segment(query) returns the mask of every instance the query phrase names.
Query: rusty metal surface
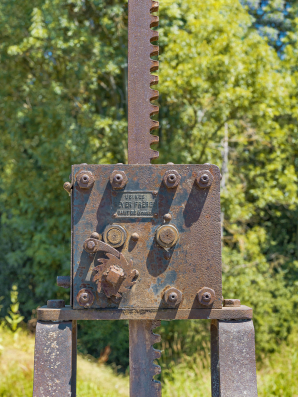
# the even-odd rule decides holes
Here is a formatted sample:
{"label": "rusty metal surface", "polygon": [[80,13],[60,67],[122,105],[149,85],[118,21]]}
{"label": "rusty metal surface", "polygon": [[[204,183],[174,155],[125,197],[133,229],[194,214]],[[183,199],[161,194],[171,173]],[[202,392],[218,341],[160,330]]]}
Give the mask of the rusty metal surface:
{"label": "rusty metal surface", "polygon": [[154,364],[154,360],[160,358],[161,352],[153,348],[153,344],[160,342],[160,336],[153,333],[153,329],[159,326],[161,322],[146,320],[131,320],[129,323],[129,352],[130,374],[130,397],[161,397],[161,384],[152,377],[160,373],[160,366]]}
{"label": "rusty metal surface", "polygon": [[59,287],[66,288],[66,289],[70,288],[70,276],[57,276],[57,284]]}
{"label": "rusty metal surface", "polygon": [[[222,308],[220,199],[220,173],[217,166],[204,164],[206,165],[122,165],[121,169],[127,174],[128,182],[122,192],[112,190],[109,178],[115,168],[119,169],[119,165],[84,165],[84,170],[92,172],[95,184],[89,189],[82,189],[75,183],[73,189],[72,200],[73,289],[75,298],[81,289],[86,288],[92,291],[95,297],[94,303],[91,308],[100,308],[163,309],[168,307],[162,297],[167,287],[175,287],[183,293],[183,300],[176,309]],[[107,258],[103,252],[87,252],[85,242],[91,240],[90,235],[95,232],[102,236],[107,226],[114,224],[122,226],[127,232],[127,238],[123,246],[116,249],[110,246],[112,254],[121,252],[127,262],[133,260],[133,268],[140,273],[135,286],[123,292],[121,301],[116,302],[106,296],[103,290],[98,290],[94,277],[99,260]],[[156,230],[165,223],[164,216],[170,214],[172,219],[165,224],[175,226],[179,233],[179,238],[176,244],[167,250],[156,243]],[[115,216],[115,195],[127,192],[139,192],[137,200],[130,200],[131,193],[127,193],[127,198],[124,206],[136,205],[144,209],[145,216]],[[175,168],[182,177],[177,188],[169,190],[162,181],[166,172]],[[202,287],[212,288],[215,292],[214,302],[209,306],[201,305],[197,297],[198,292]],[[197,186],[195,180],[199,172],[207,169],[213,175],[213,182],[211,186],[203,189]],[[142,199],[142,191],[153,192],[155,198],[150,205],[158,210],[150,218],[146,215],[147,195]],[[74,165],[73,170],[73,180],[82,171],[82,165]],[[140,238],[135,241],[130,237],[136,232]],[[74,308],[83,309],[78,303],[74,298]],[[93,238],[94,244],[106,244]]]}
{"label": "rusty metal surface", "polygon": [[254,397],[258,397],[257,386],[255,354],[255,341],[254,328],[252,320],[246,321],[221,321],[213,320],[211,326],[211,355],[212,397],[241,397],[245,396]]}
{"label": "rusty metal surface", "polygon": [[69,396],[76,397],[76,321],[53,323],[47,323],[38,321],[36,328],[35,347],[34,370],[34,376],[33,397],[64,397]]}
{"label": "rusty metal surface", "polygon": [[133,319],[140,320],[144,319],[157,320],[171,320],[204,319],[218,319],[222,320],[241,319],[251,319],[253,312],[251,308],[246,306],[234,307],[227,307],[220,309],[182,309],[178,310],[174,309],[156,309],[137,311],[133,309],[117,309],[113,310],[109,309],[96,309],[80,310],[72,309],[69,305],[62,309],[50,309],[45,306],[37,309],[37,316],[39,320],[47,321],[68,320],[128,320]]}
{"label": "rusty metal surface", "polygon": [[158,91],[151,89],[150,86],[158,83],[158,77],[150,74],[158,69],[158,62],[150,59],[150,56],[158,55],[159,47],[150,43],[158,39],[158,33],[150,28],[158,25],[158,17],[149,14],[158,10],[158,3],[151,0],[129,0],[128,7],[128,160],[129,164],[150,164],[150,159],[158,157],[158,152],[151,149],[150,145],[155,142],[158,142],[158,137],[150,134],[152,130],[158,128],[159,123],[152,120],[150,116],[159,112],[158,106],[153,105],[150,101],[158,98]]}

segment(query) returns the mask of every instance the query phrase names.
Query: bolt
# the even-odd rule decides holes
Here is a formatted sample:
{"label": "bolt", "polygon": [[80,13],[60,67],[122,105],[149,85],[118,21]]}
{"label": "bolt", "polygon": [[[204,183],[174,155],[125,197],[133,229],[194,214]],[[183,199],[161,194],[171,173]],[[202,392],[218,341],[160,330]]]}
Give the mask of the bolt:
{"label": "bolt", "polygon": [[164,300],[168,305],[173,307],[178,305],[181,303],[182,299],[182,292],[177,289],[172,287],[168,289],[167,289],[164,294]]}
{"label": "bolt", "polygon": [[174,165],[174,163],[172,162],[168,162],[167,165]]}
{"label": "bolt", "polygon": [[178,186],[181,179],[181,177],[179,173],[175,170],[169,170],[168,172],[167,170],[163,178],[163,181],[167,188],[172,189],[177,187]]}
{"label": "bolt", "polygon": [[202,298],[205,302],[209,302],[211,299],[211,294],[209,292],[205,292],[202,296]]}
{"label": "bolt", "polygon": [[47,307],[50,308],[54,308],[56,309],[65,307],[65,301],[62,299],[57,299],[53,300],[48,300],[47,303]]}
{"label": "bolt", "polygon": [[81,178],[81,182],[85,184],[87,184],[90,180],[90,179],[89,175],[85,174],[83,174]]}
{"label": "bolt", "polygon": [[172,215],[169,213],[168,213],[163,216],[165,217],[163,217],[166,222],[170,222],[172,218]]}
{"label": "bolt", "polygon": [[132,233],[131,238],[133,241],[138,241],[139,239],[139,234],[137,233]]}
{"label": "bolt", "polygon": [[169,302],[173,303],[177,302],[178,298],[178,296],[176,292],[173,292],[169,294],[168,298]]}
{"label": "bolt", "polygon": [[91,234],[91,238],[99,240],[100,238],[100,234],[96,233],[98,232],[94,232]]}
{"label": "bolt", "polygon": [[223,302],[223,306],[226,307],[240,307],[241,305],[241,303],[239,299],[224,299]]}
{"label": "bolt", "polygon": [[204,184],[207,184],[209,181],[209,176],[207,174],[203,174],[200,179],[200,182]]}
{"label": "bolt", "polygon": [[157,215],[159,214],[155,213],[153,214],[154,218],[157,218],[159,216]]}
{"label": "bolt", "polygon": [[169,174],[167,180],[168,178],[169,183],[175,183],[177,179],[177,178],[175,174]]}
{"label": "bolt", "polygon": [[123,176],[120,174],[116,174],[113,179],[114,183],[118,184],[122,184],[121,183],[123,180]]}
{"label": "bolt", "polygon": [[210,171],[208,170],[205,170],[198,172],[197,176],[195,180],[196,183],[199,187],[204,189],[211,186],[213,182],[214,178]]}
{"label": "bolt", "polygon": [[85,289],[83,289],[79,291],[76,298],[79,305],[87,308],[91,306],[92,305],[94,301],[94,297],[93,293],[89,290]]}
{"label": "bolt", "polygon": [[95,247],[95,242],[91,240],[89,242],[88,240],[87,247],[90,251],[91,250]]}
{"label": "bolt", "polygon": [[213,289],[205,287],[204,287],[200,289],[197,294],[197,298],[200,304],[203,305],[208,306],[212,304],[214,302],[215,298],[215,292]]}
{"label": "bolt", "polygon": [[152,192],[153,196],[157,196],[158,195],[158,191],[154,191]]}

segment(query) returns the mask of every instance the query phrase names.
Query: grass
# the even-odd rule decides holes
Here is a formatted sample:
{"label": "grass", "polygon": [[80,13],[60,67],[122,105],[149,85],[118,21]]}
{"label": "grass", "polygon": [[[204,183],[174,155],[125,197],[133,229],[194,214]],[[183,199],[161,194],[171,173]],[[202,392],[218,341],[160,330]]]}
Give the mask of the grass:
{"label": "grass", "polygon": [[[0,328],[0,397],[32,397],[33,369],[34,337],[21,329],[15,335],[6,329]],[[273,396],[286,397],[298,397],[298,337],[293,336],[288,345],[284,345],[280,352],[264,358],[258,365],[258,379],[259,397],[269,397]],[[179,365],[171,364],[169,368],[164,370],[163,385],[163,397],[189,397],[210,396],[210,382],[209,361],[205,354],[194,358],[184,357]],[[100,364],[93,358],[78,356],[78,365],[77,397],[129,397],[129,376],[117,375],[111,367]]]}

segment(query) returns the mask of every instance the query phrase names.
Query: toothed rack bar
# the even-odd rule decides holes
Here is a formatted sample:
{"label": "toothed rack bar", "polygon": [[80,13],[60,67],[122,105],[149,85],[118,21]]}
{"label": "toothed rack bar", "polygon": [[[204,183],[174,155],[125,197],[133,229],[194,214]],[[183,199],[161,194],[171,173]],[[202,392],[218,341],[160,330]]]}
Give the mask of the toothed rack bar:
{"label": "toothed rack bar", "polygon": [[159,110],[158,106],[151,104],[151,101],[157,99],[159,94],[157,90],[152,89],[149,87],[158,83],[158,77],[150,73],[158,69],[158,61],[152,59],[149,57],[158,55],[159,47],[150,43],[158,40],[158,33],[150,28],[158,26],[158,17],[150,13],[158,11],[158,3],[151,0],[129,0],[128,13],[128,160],[129,164],[150,164],[150,160],[158,157],[158,152],[151,149],[150,145],[158,141],[158,137],[150,134],[150,132],[158,127],[159,123],[151,119],[152,115],[157,114]]}

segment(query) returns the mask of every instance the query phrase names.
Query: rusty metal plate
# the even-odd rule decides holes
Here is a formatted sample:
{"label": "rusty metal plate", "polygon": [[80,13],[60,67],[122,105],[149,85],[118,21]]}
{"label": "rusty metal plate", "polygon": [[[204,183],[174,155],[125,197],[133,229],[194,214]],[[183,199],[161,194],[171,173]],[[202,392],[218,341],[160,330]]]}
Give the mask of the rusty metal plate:
{"label": "rusty metal plate", "polygon": [[[92,293],[94,300],[89,308],[165,309],[170,307],[163,299],[166,289],[172,287],[182,292],[182,302],[169,310],[222,308],[221,253],[220,190],[220,173],[218,167],[209,164],[199,165],[121,165],[74,165],[72,171],[74,184],[72,198],[73,300],[73,308],[82,309],[76,298],[80,290],[85,289]],[[113,225],[120,226],[113,237],[117,239],[118,230],[125,229],[125,243],[117,248],[118,258],[111,253],[106,256],[103,252],[89,253],[84,249],[84,243],[95,231],[102,237],[107,227]],[[136,203],[151,202],[154,209],[153,217],[144,216],[118,216],[114,201],[121,202],[126,193],[138,195],[144,198],[130,200],[132,207]],[[125,267],[129,275],[125,288],[120,289],[121,293],[114,297],[107,297],[106,293],[109,280],[113,283],[108,293],[112,294],[122,279],[116,274],[109,273],[109,262],[112,269]],[[213,289],[215,293],[215,299],[211,305],[201,305],[197,297],[198,291],[205,287]],[[110,180],[111,175],[115,170],[125,176],[121,181],[123,188],[113,187]],[[88,171],[92,173],[92,186],[88,188],[78,182],[78,175],[89,175]],[[101,285],[99,278],[94,277],[99,266],[105,267],[102,274],[105,278]],[[157,230],[164,243],[164,247],[158,244],[155,237]],[[178,241],[173,247],[169,247],[169,242],[173,238]],[[154,192],[154,200],[149,201],[148,192]],[[165,225],[170,225],[167,229],[159,229]],[[203,176],[207,181],[198,181]],[[92,241],[90,247],[97,246]]]}

